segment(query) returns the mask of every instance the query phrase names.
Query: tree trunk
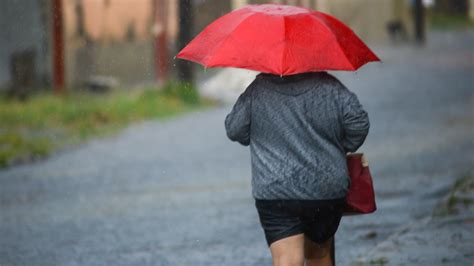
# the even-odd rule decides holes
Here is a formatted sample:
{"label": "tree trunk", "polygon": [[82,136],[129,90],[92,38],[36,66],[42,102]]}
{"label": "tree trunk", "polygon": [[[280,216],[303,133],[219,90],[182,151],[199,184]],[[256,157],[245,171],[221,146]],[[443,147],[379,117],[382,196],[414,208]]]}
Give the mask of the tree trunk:
{"label": "tree trunk", "polygon": [[415,2],[414,11],[415,31],[415,38],[417,42],[421,44],[425,42],[425,14],[423,5],[422,0],[416,0]]}
{"label": "tree trunk", "polygon": [[[178,51],[182,49],[191,41],[193,30],[194,15],[193,4],[192,0],[179,0],[179,26],[178,47]],[[184,60],[177,60],[178,75],[178,79],[185,82],[193,84],[193,78],[192,63],[188,61]]]}

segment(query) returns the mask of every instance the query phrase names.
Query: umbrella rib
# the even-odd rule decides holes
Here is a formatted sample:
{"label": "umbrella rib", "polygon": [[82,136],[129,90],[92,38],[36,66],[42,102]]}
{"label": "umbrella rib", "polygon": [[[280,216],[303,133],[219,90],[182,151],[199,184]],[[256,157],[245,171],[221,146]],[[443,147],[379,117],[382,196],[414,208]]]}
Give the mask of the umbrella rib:
{"label": "umbrella rib", "polygon": [[287,35],[286,28],[286,16],[283,16],[283,31],[284,43],[283,48],[282,55],[280,63],[280,76],[282,76],[284,72],[283,66],[284,66],[285,57],[287,49],[287,45],[286,42],[287,38],[286,33]]}
{"label": "umbrella rib", "polygon": [[[330,32],[330,34],[335,41],[338,45],[337,46],[339,50],[344,56],[344,57],[349,64],[352,69],[355,70],[356,70],[352,63],[345,52],[341,47],[339,40],[335,34],[333,34],[333,32],[331,28],[318,16],[313,14],[313,16],[312,17],[316,19],[322,24],[323,24],[326,29]],[[322,13],[321,11],[320,13]]]}
{"label": "umbrella rib", "polygon": [[208,26],[189,44],[178,53],[177,57],[199,63],[206,67],[235,67],[282,75],[290,75],[298,73],[328,70],[356,70],[366,63],[380,60],[356,34],[346,25],[333,16],[320,12],[310,10],[304,11],[270,4],[245,7],[220,18]]}
{"label": "umbrella rib", "polygon": [[202,61],[208,66],[214,66],[209,62],[211,61],[213,57],[215,57],[220,48],[222,48],[224,45],[230,38],[235,31],[242,26],[243,22],[248,20],[252,17],[256,15],[256,13],[249,13],[246,18],[242,19],[242,21],[228,34],[227,35],[220,43],[220,44],[213,49],[212,52],[208,53],[208,56]]}

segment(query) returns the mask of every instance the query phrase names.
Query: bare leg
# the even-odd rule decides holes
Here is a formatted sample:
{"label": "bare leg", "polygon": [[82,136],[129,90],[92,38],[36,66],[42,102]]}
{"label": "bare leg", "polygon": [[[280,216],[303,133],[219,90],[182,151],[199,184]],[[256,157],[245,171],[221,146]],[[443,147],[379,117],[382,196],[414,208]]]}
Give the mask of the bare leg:
{"label": "bare leg", "polygon": [[271,244],[270,248],[272,256],[274,266],[303,266],[305,258],[305,238],[303,233],[298,235],[292,236],[276,241]]}
{"label": "bare leg", "polygon": [[309,238],[305,237],[304,246],[305,251],[304,251],[306,262],[306,266],[333,266],[333,262],[331,258],[331,253],[333,238],[329,239],[329,240],[322,244],[318,244],[313,242]]}

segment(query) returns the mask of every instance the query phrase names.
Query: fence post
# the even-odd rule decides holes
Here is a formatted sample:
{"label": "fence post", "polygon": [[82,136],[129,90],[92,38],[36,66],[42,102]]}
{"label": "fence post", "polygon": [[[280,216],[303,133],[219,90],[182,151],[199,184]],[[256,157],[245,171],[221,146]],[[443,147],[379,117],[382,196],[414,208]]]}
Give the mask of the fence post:
{"label": "fence post", "polygon": [[52,45],[53,61],[53,88],[56,93],[60,93],[64,91],[65,80],[64,73],[64,51],[63,28],[62,0],[53,0],[52,7],[52,13],[53,17],[52,26],[53,41]]}

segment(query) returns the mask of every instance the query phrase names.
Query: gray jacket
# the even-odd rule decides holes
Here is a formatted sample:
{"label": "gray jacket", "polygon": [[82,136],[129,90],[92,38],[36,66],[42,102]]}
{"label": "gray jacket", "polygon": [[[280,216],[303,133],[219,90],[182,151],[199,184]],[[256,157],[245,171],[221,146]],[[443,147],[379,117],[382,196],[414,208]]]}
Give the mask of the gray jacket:
{"label": "gray jacket", "polygon": [[225,120],[227,135],[232,141],[237,141],[243,145],[250,145],[252,169],[252,192],[255,199],[300,199],[309,200],[342,198],[346,195],[350,181],[348,175],[345,156],[346,152],[354,152],[362,145],[368,133],[369,127],[368,115],[363,109],[355,94],[350,91],[334,77],[324,72],[317,72],[283,77],[267,74],[259,74],[240,96]]}

